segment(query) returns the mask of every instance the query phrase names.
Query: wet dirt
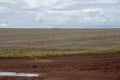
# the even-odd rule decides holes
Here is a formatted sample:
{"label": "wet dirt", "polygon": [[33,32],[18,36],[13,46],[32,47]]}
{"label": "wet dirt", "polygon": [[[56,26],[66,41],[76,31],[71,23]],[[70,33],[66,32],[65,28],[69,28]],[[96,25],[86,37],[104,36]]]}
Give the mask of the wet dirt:
{"label": "wet dirt", "polygon": [[0,80],[120,80],[120,55],[119,53],[113,54],[109,53],[107,54],[97,54],[79,55],[64,56],[58,57],[45,57],[27,58],[0,58],[0,71],[3,72],[15,72],[22,73],[20,72],[35,73],[43,73],[44,75],[37,77],[18,77],[4,76],[0,76]]}

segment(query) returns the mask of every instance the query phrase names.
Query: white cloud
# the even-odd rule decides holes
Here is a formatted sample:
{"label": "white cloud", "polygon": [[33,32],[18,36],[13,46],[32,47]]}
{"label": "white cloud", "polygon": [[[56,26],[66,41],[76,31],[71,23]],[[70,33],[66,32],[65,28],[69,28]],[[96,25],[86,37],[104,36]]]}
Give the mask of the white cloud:
{"label": "white cloud", "polygon": [[88,9],[81,9],[80,11],[85,13],[92,12],[96,12],[101,11],[101,9],[95,8],[91,8],[93,9],[86,8]]}
{"label": "white cloud", "polygon": [[2,23],[0,25],[1,28],[5,28],[7,25],[8,24]]}
{"label": "white cloud", "polygon": [[4,13],[8,10],[6,9],[8,8],[0,6],[0,13]]}
{"label": "white cloud", "polygon": [[4,3],[2,2],[8,3],[12,3],[10,4],[15,3],[15,0],[0,0],[0,3]]}
{"label": "white cloud", "polygon": [[59,0],[26,0],[24,1],[28,4],[29,8],[36,8],[40,7],[45,8],[51,7],[52,5],[58,1]]}
{"label": "white cloud", "polygon": [[95,4],[115,4],[119,2],[119,0],[93,0],[91,1],[90,2],[90,3]]}
{"label": "white cloud", "polygon": [[[41,18],[40,19],[45,23],[48,24],[58,25],[67,24],[69,25],[70,24],[82,24],[80,23],[90,24],[88,23],[94,24],[101,23],[99,24],[106,23],[117,22],[115,21],[120,22],[120,18],[118,18],[120,13],[120,11],[116,10],[107,9],[95,8],[91,9],[93,8],[88,9],[90,8],[83,8],[85,9],[75,10],[70,10],[64,11],[66,10],[60,11],[56,11],[50,10],[47,12],[43,14],[36,16]],[[116,18],[117,16],[117,20]]]}
{"label": "white cloud", "polygon": [[116,24],[120,24],[120,5],[116,5],[116,4],[120,4],[120,0],[0,0],[0,24],[1,22],[2,24],[1,19],[4,19],[8,21],[11,25],[18,26],[22,25],[23,26],[30,26],[45,25],[49,26],[54,25],[62,25],[83,24],[93,24],[97,25],[98,23],[101,24],[107,23],[109,24],[111,23]]}

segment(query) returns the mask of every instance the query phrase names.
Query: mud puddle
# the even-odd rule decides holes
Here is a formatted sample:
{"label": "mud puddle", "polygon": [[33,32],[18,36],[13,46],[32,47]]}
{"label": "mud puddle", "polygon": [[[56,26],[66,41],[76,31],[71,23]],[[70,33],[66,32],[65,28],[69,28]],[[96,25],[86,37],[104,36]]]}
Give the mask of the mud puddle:
{"label": "mud puddle", "polygon": [[4,76],[2,77],[6,76],[19,77],[38,77],[42,75],[43,74],[30,73],[23,73],[11,72],[0,72],[0,77]]}

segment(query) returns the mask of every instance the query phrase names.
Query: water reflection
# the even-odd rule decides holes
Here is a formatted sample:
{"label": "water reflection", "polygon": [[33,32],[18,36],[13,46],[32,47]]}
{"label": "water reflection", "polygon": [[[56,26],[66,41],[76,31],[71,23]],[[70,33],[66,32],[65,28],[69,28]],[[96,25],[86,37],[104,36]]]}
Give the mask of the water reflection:
{"label": "water reflection", "polygon": [[0,72],[0,76],[11,76],[24,77],[36,77],[40,76],[40,74],[30,73],[22,73],[10,72]]}

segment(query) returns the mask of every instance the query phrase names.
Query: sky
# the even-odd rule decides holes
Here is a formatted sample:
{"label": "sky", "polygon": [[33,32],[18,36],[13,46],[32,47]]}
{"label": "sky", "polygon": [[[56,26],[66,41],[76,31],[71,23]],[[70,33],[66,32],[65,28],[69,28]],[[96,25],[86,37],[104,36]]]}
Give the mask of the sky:
{"label": "sky", "polygon": [[0,0],[0,27],[3,28],[120,28],[120,0]]}

